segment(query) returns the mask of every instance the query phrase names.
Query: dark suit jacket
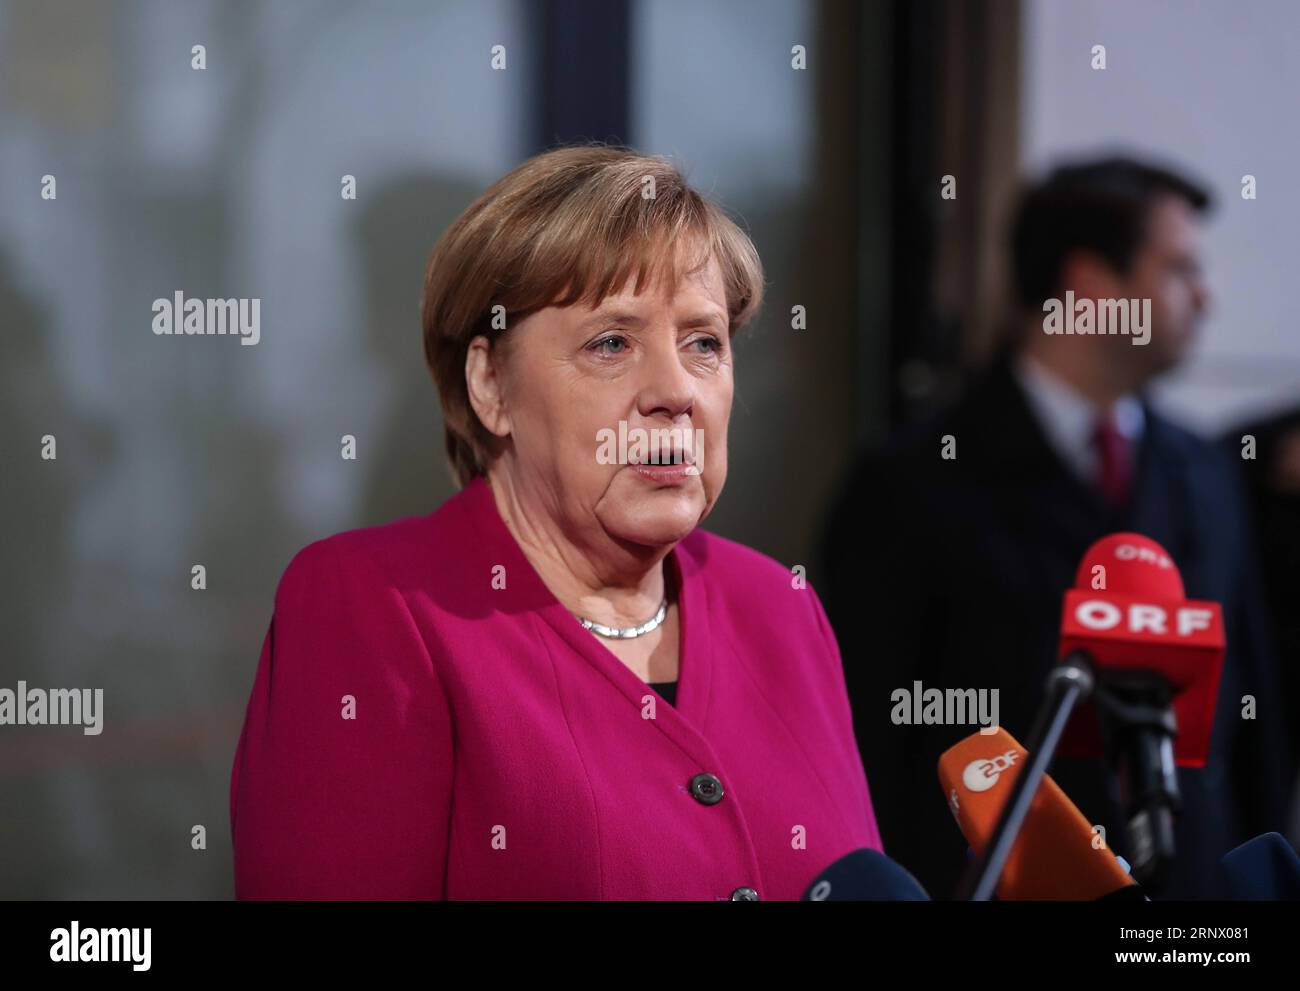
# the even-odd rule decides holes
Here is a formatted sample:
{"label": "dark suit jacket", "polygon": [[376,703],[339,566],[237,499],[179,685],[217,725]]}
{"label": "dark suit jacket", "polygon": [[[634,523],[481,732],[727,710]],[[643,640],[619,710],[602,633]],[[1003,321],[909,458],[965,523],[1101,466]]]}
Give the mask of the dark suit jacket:
{"label": "dark suit jacket", "polygon": [[[1285,829],[1286,764],[1280,693],[1250,545],[1237,471],[1220,450],[1172,424],[1147,406],[1131,508],[1116,513],[1071,473],[1050,447],[1004,355],[954,408],[858,462],[830,517],[824,550],[821,591],[842,651],[859,744],[871,785],[885,852],[911,870],[937,899],[951,897],[966,861],[966,845],[941,795],[936,769],[942,750],[975,731],[973,726],[905,726],[891,722],[891,692],[919,680],[925,688],[999,688],[1001,725],[1023,743],[1030,731],[1048,669],[1055,662],[1062,598],[1088,545],[1110,531],[1137,531],[1163,544],[1180,568],[1188,597],[1223,604],[1228,643],[1208,766],[1178,772],[1185,808],[1177,827],[1178,859],[1165,898],[1208,897],[1218,860],[1229,848],[1262,831]],[[1101,761],[1057,759],[1050,773],[1093,824],[1104,825],[1111,849],[1126,855],[1124,828]],[[1258,700],[1258,719],[1242,720],[1240,698],[1249,693]],[[941,460],[941,436],[956,436],[956,460]]]}
{"label": "dark suit jacket", "polygon": [[[1300,676],[1300,560],[1300,493],[1284,489],[1272,476],[1279,466],[1280,446],[1285,439],[1300,432],[1300,409],[1291,409],[1266,419],[1239,425],[1225,433],[1223,439],[1226,454],[1242,466],[1249,502],[1252,506],[1257,556],[1271,616],[1284,697],[1290,704],[1293,717],[1290,723],[1290,756],[1293,761],[1300,757],[1300,717]],[[1242,436],[1247,434],[1256,438],[1257,448],[1255,460],[1241,460]]]}

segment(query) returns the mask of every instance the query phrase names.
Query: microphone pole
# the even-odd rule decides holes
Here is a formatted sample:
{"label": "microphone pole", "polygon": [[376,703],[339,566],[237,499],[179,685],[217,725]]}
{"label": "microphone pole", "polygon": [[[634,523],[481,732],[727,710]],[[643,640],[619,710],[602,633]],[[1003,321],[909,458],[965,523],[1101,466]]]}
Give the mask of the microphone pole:
{"label": "microphone pole", "polygon": [[1091,665],[1084,651],[1073,651],[1051,670],[1047,682],[1047,696],[1024,747],[1028,753],[1025,764],[1016,779],[1009,798],[1003,807],[993,834],[983,853],[969,867],[958,890],[958,900],[983,901],[990,900],[1027,815],[1032,802],[1052,760],[1066,726],[1076,708],[1090,697],[1096,684]]}
{"label": "microphone pole", "polygon": [[1097,692],[1098,708],[1107,761],[1123,807],[1133,863],[1133,875],[1144,885],[1157,890],[1163,886],[1172,867],[1176,849],[1174,829],[1175,815],[1181,811],[1181,798],[1172,743],[1178,732],[1177,720],[1169,702],[1174,692],[1167,679],[1157,672],[1136,670],[1127,672],[1107,672],[1102,688]]}

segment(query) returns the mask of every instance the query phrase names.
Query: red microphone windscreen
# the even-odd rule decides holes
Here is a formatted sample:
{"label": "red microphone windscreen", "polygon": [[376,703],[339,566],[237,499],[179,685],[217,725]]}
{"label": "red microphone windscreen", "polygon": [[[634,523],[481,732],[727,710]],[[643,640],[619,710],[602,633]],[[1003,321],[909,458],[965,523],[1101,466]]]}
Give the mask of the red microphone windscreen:
{"label": "red microphone windscreen", "polygon": [[1115,533],[1096,541],[1084,554],[1076,574],[1075,587],[1082,590],[1097,590],[1097,578],[1105,579],[1102,588],[1119,595],[1142,596],[1169,601],[1179,601],[1186,597],[1180,572],[1171,558],[1156,541],[1137,533]]}
{"label": "red microphone windscreen", "polygon": [[[1173,708],[1179,731],[1173,745],[1177,765],[1203,767],[1207,759],[1225,647],[1222,615],[1218,603],[1185,600],[1182,579],[1168,554],[1157,542],[1137,534],[1123,533],[1105,537],[1089,548],[1078,569],[1075,588],[1065,593],[1061,630],[1059,658],[1082,649],[1103,672],[1153,671],[1163,676],[1174,691]],[[1101,756],[1102,747],[1094,705],[1088,703],[1077,712],[1057,749],[1062,756]]]}

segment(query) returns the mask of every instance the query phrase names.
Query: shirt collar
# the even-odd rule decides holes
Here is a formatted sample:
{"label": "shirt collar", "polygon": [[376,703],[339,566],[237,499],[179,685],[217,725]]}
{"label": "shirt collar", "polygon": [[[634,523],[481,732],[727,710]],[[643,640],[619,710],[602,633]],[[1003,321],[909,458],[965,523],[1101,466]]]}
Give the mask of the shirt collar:
{"label": "shirt collar", "polygon": [[[1092,435],[1102,411],[1065,381],[1027,354],[1020,353],[1013,364],[1015,375],[1029,403],[1051,446],[1077,476],[1086,481],[1094,480],[1098,472],[1097,455],[1092,442]],[[1146,422],[1141,402],[1134,395],[1125,395],[1117,401],[1112,411],[1113,421],[1118,432],[1135,445],[1141,438]]]}

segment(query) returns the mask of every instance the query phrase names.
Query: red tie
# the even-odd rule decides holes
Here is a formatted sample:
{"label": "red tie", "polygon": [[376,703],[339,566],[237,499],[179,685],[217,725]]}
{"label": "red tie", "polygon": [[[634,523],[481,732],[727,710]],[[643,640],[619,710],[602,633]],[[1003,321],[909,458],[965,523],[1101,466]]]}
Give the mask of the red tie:
{"label": "red tie", "polygon": [[1093,433],[1092,442],[1098,454],[1099,468],[1097,484],[1104,498],[1114,507],[1121,507],[1127,502],[1132,482],[1131,442],[1115,426],[1112,417],[1104,416],[1099,418]]}

